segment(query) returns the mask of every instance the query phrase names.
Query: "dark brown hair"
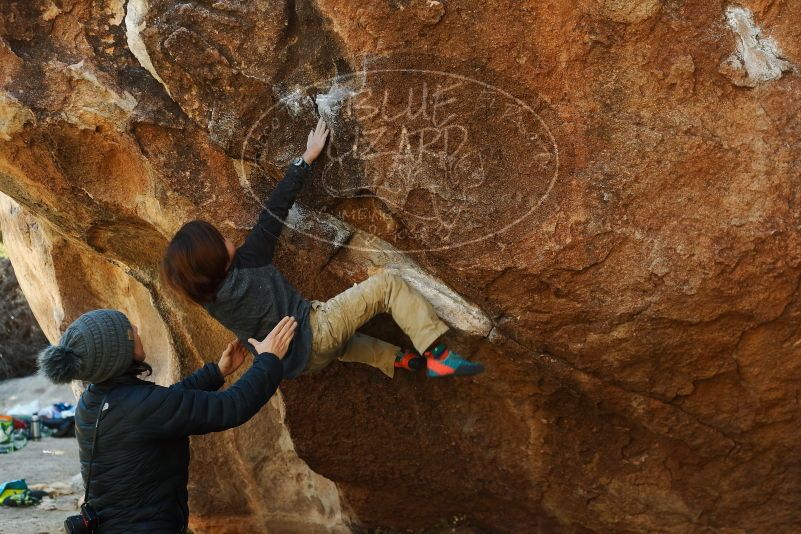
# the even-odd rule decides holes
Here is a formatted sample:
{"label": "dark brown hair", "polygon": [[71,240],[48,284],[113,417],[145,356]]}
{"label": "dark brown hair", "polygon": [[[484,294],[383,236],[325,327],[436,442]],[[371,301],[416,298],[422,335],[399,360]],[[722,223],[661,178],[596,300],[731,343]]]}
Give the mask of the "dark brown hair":
{"label": "dark brown hair", "polygon": [[134,360],[130,366],[124,374],[131,375],[138,377],[143,374],[146,376],[151,376],[153,371],[151,366],[148,363],[136,361]]}
{"label": "dark brown hair", "polygon": [[193,221],[184,225],[176,234],[169,245],[162,263],[162,272],[169,285],[194,301],[203,304],[213,300],[226,274],[229,262],[229,256],[224,237],[214,226],[204,221]]}

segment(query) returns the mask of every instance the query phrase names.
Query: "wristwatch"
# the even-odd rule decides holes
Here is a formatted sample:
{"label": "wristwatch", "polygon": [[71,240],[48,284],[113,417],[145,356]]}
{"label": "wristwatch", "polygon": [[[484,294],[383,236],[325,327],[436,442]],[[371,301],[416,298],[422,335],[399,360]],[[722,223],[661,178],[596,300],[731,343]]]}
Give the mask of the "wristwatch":
{"label": "wristwatch", "polygon": [[305,170],[309,170],[311,167],[303,158],[302,156],[296,158],[292,161],[292,165],[299,167]]}

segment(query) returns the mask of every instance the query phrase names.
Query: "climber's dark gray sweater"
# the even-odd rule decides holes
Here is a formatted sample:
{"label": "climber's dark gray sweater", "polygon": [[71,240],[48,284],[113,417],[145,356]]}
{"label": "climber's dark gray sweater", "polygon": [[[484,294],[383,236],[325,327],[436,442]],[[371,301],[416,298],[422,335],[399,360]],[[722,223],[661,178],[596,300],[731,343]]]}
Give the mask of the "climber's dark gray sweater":
{"label": "climber's dark gray sweater", "polygon": [[247,342],[248,338],[263,339],[285,315],[294,316],[298,323],[297,331],[286,355],[282,361],[284,378],[293,378],[301,374],[306,367],[310,356],[312,334],[308,318],[311,305],[284,277],[272,263],[275,247],[288,213],[309,171],[290,164],[283,178],[274,189],[256,224],[241,247],[237,249],[230,269],[213,301],[204,307],[216,319],[235,334],[255,354],[254,348]]}

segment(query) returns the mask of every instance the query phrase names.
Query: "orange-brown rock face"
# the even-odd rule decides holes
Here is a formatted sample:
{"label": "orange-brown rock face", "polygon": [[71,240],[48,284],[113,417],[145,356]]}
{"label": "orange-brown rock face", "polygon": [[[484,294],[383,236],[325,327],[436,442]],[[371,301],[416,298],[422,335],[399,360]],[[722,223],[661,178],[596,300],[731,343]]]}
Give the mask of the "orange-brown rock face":
{"label": "orange-brown rock face", "polygon": [[[801,459],[798,393],[801,382],[801,118],[801,13],[793,3],[626,0],[483,2],[422,0],[342,1],[9,0],[0,5],[0,180],[3,231],[23,288],[50,339],[83,310],[102,305],[121,307],[147,326],[162,382],[214,358],[229,336],[197,307],[178,299],[158,280],[157,263],[168,238],[186,219],[206,218],[240,240],[285,164],[298,153],[318,115],[332,124],[333,139],[291,216],[276,263],[309,298],[326,298],[389,263],[429,296],[455,329],[453,344],[487,364],[488,372],[472,380],[436,381],[404,374],[390,381],[374,370],[343,364],[282,385],[282,396],[240,430],[193,440],[192,511],[196,531],[327,530],[361,526],[421,528],[453,520],[489,531],[791,531],[801,527]],[[375,320],[368,329],[397,340],[400,334],[388,321]]]}

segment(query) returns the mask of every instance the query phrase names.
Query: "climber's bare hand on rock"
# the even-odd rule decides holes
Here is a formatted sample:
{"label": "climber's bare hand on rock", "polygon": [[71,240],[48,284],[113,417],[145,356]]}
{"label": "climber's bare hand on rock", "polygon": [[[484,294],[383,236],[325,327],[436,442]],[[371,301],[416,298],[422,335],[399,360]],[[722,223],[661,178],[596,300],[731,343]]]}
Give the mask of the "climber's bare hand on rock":
{"label": "climber's bare hand on rock", "polygon": [[319,157],[325,145],[329,132],[326,124],[322,118],[320,118],[314,130],[310,131],[307,140],[307,145],[306,150],[303,155],[303,158],[306,163],[310,164]]}
{"label": "climber's bare hand on rock", "polygon": [[297,322],[293,317],[285,316],[264,339],[260,341],[251,338],[247,341],[253,345],[258,354],[269,353],[273,354],[280,359],[283,359],[287,352],[289,345],[293,338],[297,327]]}

